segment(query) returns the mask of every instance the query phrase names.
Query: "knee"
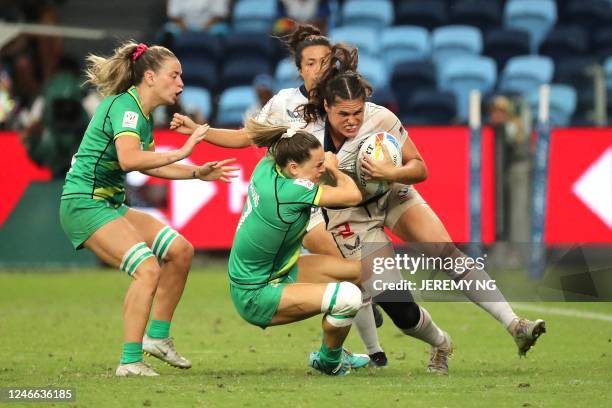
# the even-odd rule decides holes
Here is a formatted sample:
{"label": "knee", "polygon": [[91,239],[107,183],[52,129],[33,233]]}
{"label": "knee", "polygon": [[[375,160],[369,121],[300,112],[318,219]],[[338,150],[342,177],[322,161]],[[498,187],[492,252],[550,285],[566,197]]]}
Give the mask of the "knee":
{"label": "knee", "polygon": [[143,262],[137,269],[133,277],[136,281],[143,285],[148,289],[154,294],[158,285],[161,275],[161,269],[154,257],[150,257],[147,261]]}
{"label": "knee", "polygon": [[403,330],[410,329],[416,326],[420,320],[421,314],[420,308],[415,302],[378,302],[378,303],[392,320],[396,327]]}
{"label": "knee", "polygon": [[178,236],[172,243],[170,247],[167,255],[165,260],[173,262],[187,267],[188,268],[191,264],[194,254],[194,249],[193,245],[182,236]]}
{"label": "knee", "polygon": [[358,312],[362,305],[362,296],[361,291],[355,284],[348,282],[342,282],[338,283],[332,283],[328,284],[323,300],[322,310],[332,315],[349,316],[354,316]]}

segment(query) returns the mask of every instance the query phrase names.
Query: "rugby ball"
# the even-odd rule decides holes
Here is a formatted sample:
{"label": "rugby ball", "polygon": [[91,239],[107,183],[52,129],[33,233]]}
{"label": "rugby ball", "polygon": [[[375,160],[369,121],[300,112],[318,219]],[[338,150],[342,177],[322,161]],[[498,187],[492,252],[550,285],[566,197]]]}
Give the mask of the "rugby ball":
{"label": "rugby ball", "polygon": [[382,148],[384,144],[387,148],[394,165],[398,167],[402,165],[402,158],[401,149],[397,140],[393,135],[385,132],[378,132],[367,137],[361,146],[358,155],[356,171],[358,187],[364,192],[371,196],[381,194],[387,191],[392,183],[384,181],[365,180],[366,175],[361,169],[361,165],[365,154],[375,160],[384,160],[384,154]]}

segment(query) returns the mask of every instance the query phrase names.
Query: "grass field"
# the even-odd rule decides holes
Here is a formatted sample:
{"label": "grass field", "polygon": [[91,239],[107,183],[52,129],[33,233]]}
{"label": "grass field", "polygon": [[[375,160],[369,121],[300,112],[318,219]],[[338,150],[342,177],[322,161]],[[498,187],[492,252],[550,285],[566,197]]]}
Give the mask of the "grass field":
{"label": "grass field", "polygon": [[[290,406],[294,408],[308,406],[327,407],[355,406],[416,407],[470,406],[549,407],[612,407],[612,304],[554,303],[528,304],[525,308],[540,308],[538,312],[516,309],[523,315],[547,319],[548,331],[526,359],[519,359],[512,341],[499,324],[475,306],[465,303],[432,303],[425,305],[439,324],[453,336],[456,348],[449,377],[433,376],[425,372],[429,349],[426,345],[399,334],[388,319],[378,333],[391,361],[387,369],[353,371],[348,377],[336,378],[318,375],[306,367],[307,353],[318,348],[320,337],[320,322],[318,318],[293,325],[262,330],[244,323],[235,312],[229,298],[225,275],[221,268],[193,270],[171,330],[178,349],[192,360],[194,367],[183,372],[152,361],[162,377],[118,379],[114,375],[122,343],[121,302],[130,279],[115,271],[89,271],[50,273],[0,273],[0,387],[72,387],[76,389],[76,402],[49,404],[44,406],[112,407]],[[361,352],[361,344],[355,332],[349,336],[348,346],[355,351]],[[575,310],[588,312],[587,317],[572,316]],[[13,407],[18,403],[0,404]]]}

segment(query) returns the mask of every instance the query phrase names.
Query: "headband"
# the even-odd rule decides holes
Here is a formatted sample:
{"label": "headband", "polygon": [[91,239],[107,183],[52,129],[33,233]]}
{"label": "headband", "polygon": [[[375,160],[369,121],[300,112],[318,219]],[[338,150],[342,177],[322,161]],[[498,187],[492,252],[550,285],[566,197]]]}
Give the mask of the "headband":
{"label": "headband", "polygon": [[288,128],[285,133],[281,136],[281,140],[283,138],[289,138],[293,137],[296,133],[296,130],[292,128]]}

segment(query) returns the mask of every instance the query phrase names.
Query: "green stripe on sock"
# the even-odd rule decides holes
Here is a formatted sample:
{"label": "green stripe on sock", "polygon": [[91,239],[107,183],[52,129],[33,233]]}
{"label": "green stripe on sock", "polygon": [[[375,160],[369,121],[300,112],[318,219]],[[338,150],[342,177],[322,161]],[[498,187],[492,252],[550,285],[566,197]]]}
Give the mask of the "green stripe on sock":
{"label": "green stripe on sock", "polygon": [[330,301],[330,305],[329,305],[327,313],[331,314],[331,312],[333,308],[335,305],[338,291],[339,291],[340,284],[336,282],[336,286],[334,292]]}
{"label": "green stripe on sock", "polygon": [[120,269],[125,270],[126,266],[129,264],[130,260],[134,257],[137,252],[143,248],[146,248],[146,244],[144,243],[145,242],[135,245],[132,250],[131,249],[127,256],[123,261],[120,266]]}
{"label": "green stripe on sock", "polygon": [[162,259],[164,255],[167,250],[168,246],[170,245],[173,240],[178,234],[175,230],[173,233],[165,239],[163,244],[162,244],[158,254],[158,258]]}
{"label": "green stripe on sock", "polygon": [[135,271],[140,264],[147,258],[154,255],[153,254],[150,250],[147,249],[147,251],[143,252],[133,263],[128,269],[127,271],[128,275],[132,276]]}
{"label": "green stripe on sock", "polygon": [[172,230],[169,226],[165,226],[167,227],[163,228],[156,238],[153,244],[153,253],[157,255],[159,253],[158,251],[160,244],[164,237],[166,235]]}
{"label": "green stripe on sock", "polygon": [[151,338],[160,339],[168,338],[169,336],[171,322],[167,321],[155,320],[151,320],[147,333],[147,336]]}
{"label": "green stripe on sock", "polygon": [[143,360],[142,346],[142,342],[126,342],[123,346],[123,350],[120,361],[120,364],[128,364],[138,362]]}

